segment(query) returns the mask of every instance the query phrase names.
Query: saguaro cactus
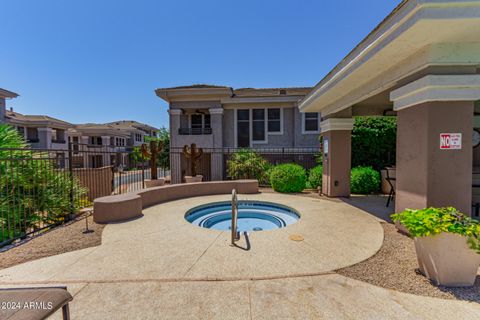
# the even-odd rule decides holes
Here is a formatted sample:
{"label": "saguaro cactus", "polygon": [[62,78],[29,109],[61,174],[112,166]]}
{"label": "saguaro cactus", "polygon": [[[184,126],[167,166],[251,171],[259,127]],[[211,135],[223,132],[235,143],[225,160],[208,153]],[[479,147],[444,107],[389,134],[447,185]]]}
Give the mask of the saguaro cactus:
{"label": "saguaro cactus", "polygon": [[142,155],[146,158],[150,158],[151,176],[151,180],[156,180],[158,179],[157,170],[157,155],[163,151],[164,147],[163,141],[150,141],[149,147],[148,148],[146,144],[142,144],[141,149]]}
{"label": "saguaro cactus", "polygon": [[197,174],[196,168],[197,160],[203,155],[203,151],[201,148],[197,148],[195,143],[192,143],[189,149],[188,145],[184,145],[183,152],[184,156],[188,159],[190,159],[191,170],[191,174],[194,178]]}

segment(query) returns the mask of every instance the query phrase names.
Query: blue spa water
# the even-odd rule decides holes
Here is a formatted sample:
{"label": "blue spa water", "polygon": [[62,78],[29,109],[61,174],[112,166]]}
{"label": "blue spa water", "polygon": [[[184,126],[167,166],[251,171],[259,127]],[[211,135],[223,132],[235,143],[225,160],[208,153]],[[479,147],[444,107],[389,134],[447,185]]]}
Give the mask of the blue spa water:
{"label": "blue spa water", "polygon": [[[238,224],[238,232],[251,231],[260,231],[281,228],[298,221],[300,217],[294,210],[282,205],[258,201],[239,201]],[[185,216],[186,220],[193,224],[201,227],[219,230],[230,230],[231,226],[231,202],[218,202],[210,204],[199,206],[188,211]]]}

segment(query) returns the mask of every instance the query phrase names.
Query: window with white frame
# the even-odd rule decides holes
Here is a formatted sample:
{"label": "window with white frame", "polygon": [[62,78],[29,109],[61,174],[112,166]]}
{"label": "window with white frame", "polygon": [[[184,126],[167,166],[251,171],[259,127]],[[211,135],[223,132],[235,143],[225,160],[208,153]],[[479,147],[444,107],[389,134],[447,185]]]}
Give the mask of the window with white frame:
{"label": "window with white frame", "polygon": [[123,138],[118,138],[118,136],[115,140],[116,144],[116,146],[122,147],[125,146],[125,139]]}
{"label": "window with white frame", "polygon": [[242,148],[246,148],[250,147],[250,109],[237,109],[236,112],[236,137],[237,147]]}
{"label": "window with white frame", "polygon": [[190,128],[195,129],[200,129],[211,128],[211,118],[210,114],[192,114],[190,117]]}
{"label": "window with white frame", "polygon": [[252,141],[255,142],[262,142],[266,140],[265,123],[265,109],[252,109]]}
{"label": "window with white frame", "polygon": [[235,115],[236,119],[235,123],[236,127],[236,143],[237,147],[250,147],[251,144],[260,144],[267,143],[268,139],[268,135],[279,135],[283,134],[283,113],[281,108],[253,108],[249,109],[237,109]]}
{"label": "window with white frame", "polygon": [[89,143],[92,145],[102,145],[102,138],[98,136],[90,136]]}
{"label": "window with white frame", "polygon": [[308,112],[306,113],[302,113],[302,133],[305,134],[316,134],[320,132],[320,114],[318,113]]}
{"label": "window with white frame", "polygon": [[142,134],[138,133],[135,133],[135,141],[140,142],[142,142],[142,138],[143,138]]}
{"label": "window with white frame", "polygon": [[275,133],[279,134],[283,131],[282,128],[282,110],[279,108],[269,108],[268,110],[267,108],[268,124],[268,133]]}

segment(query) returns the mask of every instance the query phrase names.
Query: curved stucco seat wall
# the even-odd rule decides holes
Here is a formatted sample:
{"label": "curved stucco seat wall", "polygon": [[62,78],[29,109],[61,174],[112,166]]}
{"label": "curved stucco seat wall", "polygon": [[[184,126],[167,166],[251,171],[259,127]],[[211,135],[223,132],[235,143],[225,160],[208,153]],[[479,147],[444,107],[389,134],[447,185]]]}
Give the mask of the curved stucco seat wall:
{"label": "curved stucco seat wall", "polygon": [[258,193],[258,180],[235,180],[231,181],[205,182],[171,185],[149,188],[124,194],[98,198],[94,200],[94,208],[93,217],[95,222],[100,223],[107,223],[120,221],[138,217],[142,215],[142,209],[148,207],[161,203],[185,198],[211,195],[228,194],[234,189],[240,194],[253,194]]}

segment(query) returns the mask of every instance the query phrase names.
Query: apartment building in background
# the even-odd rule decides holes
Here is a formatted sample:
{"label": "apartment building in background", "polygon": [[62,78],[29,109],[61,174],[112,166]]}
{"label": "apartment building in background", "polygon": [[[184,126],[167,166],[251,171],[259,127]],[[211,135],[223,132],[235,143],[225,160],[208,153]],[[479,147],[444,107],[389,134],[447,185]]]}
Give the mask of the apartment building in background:
{"label": "apartment building in background", "polygon": [[[155,90],[157,96],[169,103],[170,131],[171,151],[194,143],[200,148],[209,149],[248,148],[256,149],[277,148],[287,149],[312,148],[319,148],[320,144],[319,139],[321,114],[316,112],[308,113],[300,113],[298,109],[298,102],[311,91],[311,87],[289,88],[249,88],[235,89],[225,86],[198,85],[167,88],[160,88]],[[224,165],[223,154],[219,152],[205,153],[210,162],[208,176],[213,180],[223,180]],[[184,175],[181,154],[171,153],[172,183],[179,183]]]}
{"label": "apartment building in background", "polygon": [[66,165],[64,160],[67,156],[69,142],[72,142],[73,154],[73,168],[97,168],[112,165],[121,165],[128,166],[128,159],[125,154],[120,154],[130,148],[141,145],[149,137],[157,137],[159,129],[136,121],[128,120],[121,120],[103,124],[94,123],[80,124],[74,124],[45,115],[27,115],[14,111],[12,107],[7,108],[5,100],[16,98],[19,94],[0,88],[0,123],[7,123],[16,128],[32,149],[49,150],[57,155],[59,165]]}
{"label": "apartment building in background", "polygon": [[75,127],[70,129],[68,133],[74,149],[73,164],[75,168],[97,168],[112,165],[121,165],[126,167],[130,164],[125,152],[144,143],[148,137],[157,137],[159,129],[135,121],[127,120],[121,120],[103,124],[92,123],[75,125]]}

